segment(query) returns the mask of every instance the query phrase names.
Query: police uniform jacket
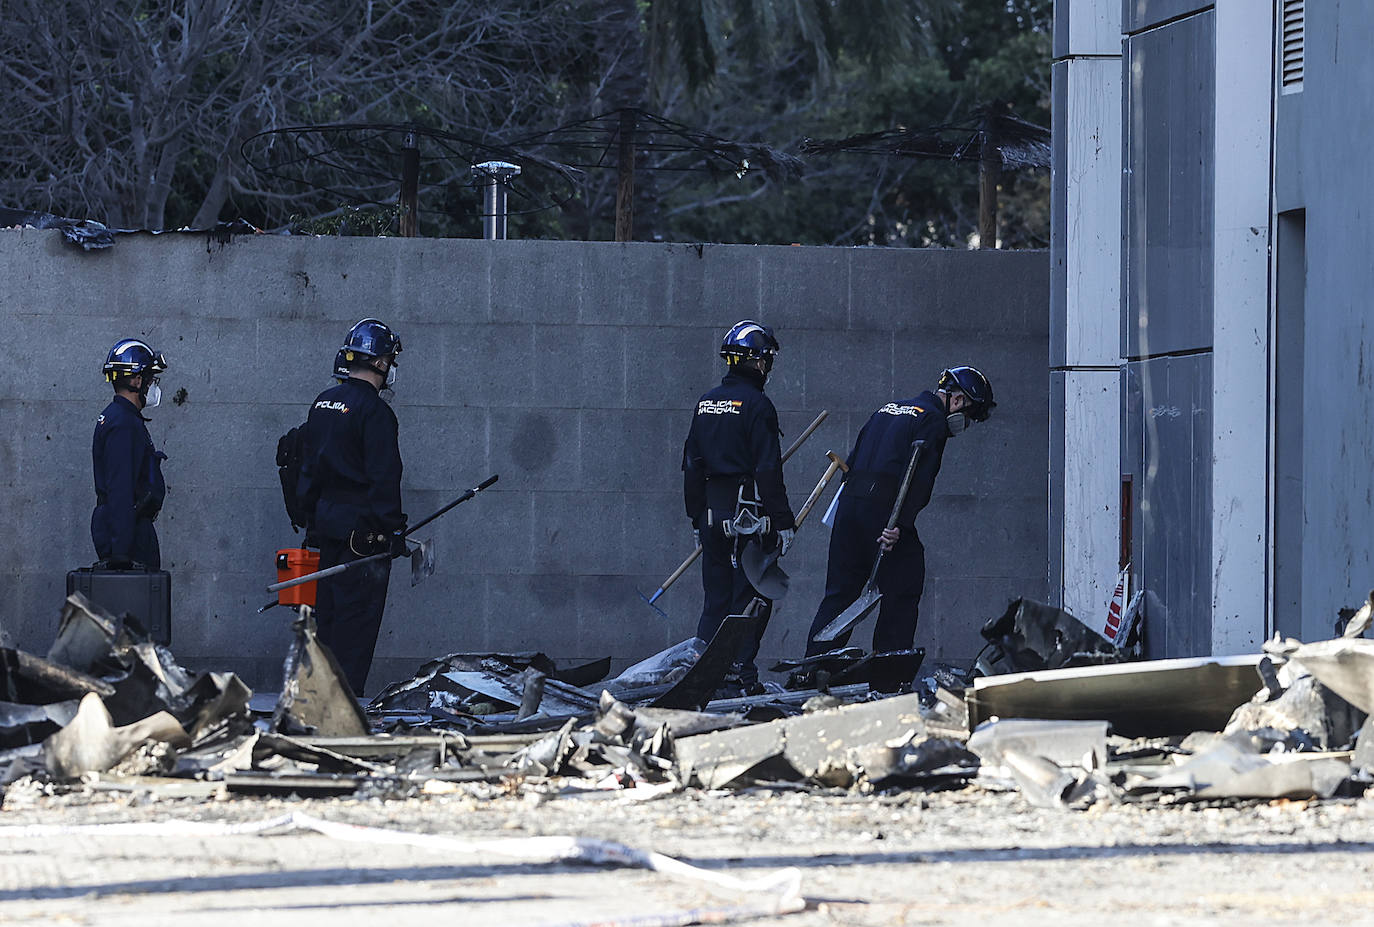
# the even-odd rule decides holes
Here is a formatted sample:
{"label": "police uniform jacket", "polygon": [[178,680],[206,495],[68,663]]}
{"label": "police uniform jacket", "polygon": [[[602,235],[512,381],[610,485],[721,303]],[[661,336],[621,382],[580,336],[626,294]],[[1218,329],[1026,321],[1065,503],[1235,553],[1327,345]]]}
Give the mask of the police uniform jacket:
{"label": "police uniform jacket", "polygon": [[861,489],[870,501],[883,509],[885,519],[894,503],[911,456],[913,441],[924,440],[924,448],[896,523],[903,533],[913,532],[916,515],[929,503],[949,432],[946,420],[947,409],[939,396],[926,390],[914,398],[888,403],[876,411],[861,430],[848,460],[849,470],[844,477],[845,495],[841,497],[841,505],[857,500],[852,490]]}
{"label": "police uniform jacket", "polygon": [[[731,372],[724,377],[720,385],[704,394],[698,401],[683,451],[684,497],[687,515],[696,527],[703,528],[702,517],[708,502],[708,483],[722,482],[734,488],[752,480],[763,512],[770,518],[774,531],[795,528],[794,517],[787,499],[782,467],[777,412],[762,389],[762,378],[739,372]],[[735,488],[729,490],[732,515]]]}
{"label": "police uniform jacket", "polygon": [[92,516],[92,535],[98,555],[111,560],[135,560],[135,524],[141,520],[150,522],[155,519],[165,500],[166,489],[160,464],[167,456],[155,449],[144,418],[133,402],[122,396],[115,396],[97,419],[92,444],[93,471],[97,503]]}
{"label": "police uniform jacket", "polygon": [[407,519],[401,507],[402,462],[399,450],[397,418],[372,384],[360,378],[350,378],[320,394],[311,407],[305,427],[298,495],[310,521],[308,532],[312,540],[346,540],[354,530],[370,533],[389,533],[403,530]]}

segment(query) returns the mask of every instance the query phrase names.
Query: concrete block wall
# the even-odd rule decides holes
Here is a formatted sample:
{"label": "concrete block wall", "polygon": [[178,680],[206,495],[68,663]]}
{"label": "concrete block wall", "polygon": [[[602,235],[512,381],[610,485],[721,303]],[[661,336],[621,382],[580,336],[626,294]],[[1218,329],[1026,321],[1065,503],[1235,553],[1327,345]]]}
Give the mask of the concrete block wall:
{"label": "concrete block wall", "polygon": [[[406,510],[415,521],[493,472],[501,482],[432,525],[439,572],[412,589],[406,569],[396,569],[369,690],[408,674],[425,659],[457,650],[540,649],[564,662],[610,654],[622,665],[691,635],[701,604],[699,572],[692,570],[661,600],[666,620],[641,602],[691,550],[680,497],[680,454],[694,400],[721,376],[717,339],[735,320],[753,316],[777,328],[783,350],[769,387],[789,442],[824,408],[831,416],[787,468],[789,491],[797,507],[824,469],[826,449],[845,453],[873,408],[929,386],[947,363],[976,363],[992,377],[1000,403],[996,418],[951,443],[934,500],[921,519],[929,576],[917,641],[935,656],[966,661],[979,649],[978,625],[1016,595],[1046,595],[1048,256],[1042,252],[978,252],[570,242],[238,237],[222,244],[200,235],[126,236],[107,252],[81,252],[50,231],[0,231],[0,320],[9,334],[10,362],[0,366],[0,520],[0,632],[8,643],[43,653],[52,639],[67,569],[90,563],[90,433],[109,392],[98,371],[110,343],[125,335],[143,336],[168,355],[163,406],[150,413],[153,440],[166,451],[169,496],[159,527],[166,567],[174,574],[174,650],[188,666],[233,669],[259,688],[277,687],[291,616],[281,608],[259,615],[276,548],[297,545],[282,508],[273,458],[277,436],[303,419],[310,399],[326,385],[334,352],[350,324],[372,314],[392,324],[405,342],[393,404],[400,421]],[[763,646],[764,658],[798,655],[823,586],[828,535],[817,514],[786,561],[794,581]]]}

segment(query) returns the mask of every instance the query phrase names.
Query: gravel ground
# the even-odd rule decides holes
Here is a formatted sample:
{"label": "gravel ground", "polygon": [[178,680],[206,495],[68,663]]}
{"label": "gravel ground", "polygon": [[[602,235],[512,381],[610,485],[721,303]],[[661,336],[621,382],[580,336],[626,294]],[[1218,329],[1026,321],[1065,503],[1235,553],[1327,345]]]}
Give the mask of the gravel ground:
{"label": "gravel ground", "polygon": [[[472,839],[565,835],[612,840],[743,878],[799,868],[805,910],[753,920],[790,925],[1056,924],[1122,921],[1133,924],[1374,923],[1374,799],[1260,803],[1235,806],[1126,805],[1072,812],[1035,809],[1017,795],[979,790],[877,794],[802,791],[690,792],[633,804],[617,796],[576,798],[512,795],[490,786],[473,786],[455,794],[390,800],[161,800],[121,794],[43,796],[15,788],[5,798],[0,826],[82,827],[120,822],[191,821],[243,823],[296,811],[339,822]],[[764,900],[658,872],[570,864],[505,861],[488,853],[352,842],[305,832],[223,836],[128,836],[80,830],[38,836],[0,831],[0,923],[221,925],[250,916],[256,924],[337,925],[461,917],[463,925],[591,923],[674,923],[673,912],[759,904]]]}

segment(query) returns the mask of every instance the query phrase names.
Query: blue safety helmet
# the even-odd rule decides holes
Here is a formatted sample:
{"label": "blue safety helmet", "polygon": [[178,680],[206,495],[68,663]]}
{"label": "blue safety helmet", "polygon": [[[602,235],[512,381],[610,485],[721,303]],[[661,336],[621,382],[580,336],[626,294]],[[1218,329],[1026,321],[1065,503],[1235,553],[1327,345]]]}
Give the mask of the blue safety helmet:
{"label": "blue safety helmet", "polygon": [[360,360],[371,360],[398,355],[402,350],[401,340],[387,325],[375,319],[368,318],[358,322],[350,330],[340,350],[345,365],[350,365]]}
{"label": "blue safety helmet", "polygon": [[759,358],[763,360],[763,367],[765,374],[771,370],[774,358],[780,349],[779,343],[770,328],[751,320],[744,320],[735,324],[725,335],[721,344],[720,355],[729,365],[733,365],[744,359]]}
{"label": "blue safety helmet", "polygon": [[336,355],[332,374],[333,378],[341,382],[349,379],[350,374],[346,357],[345,349],[340,348]]}
{"label": "blue safety helmet", "polygon": [[984,374],[972,366],[956,366],[944,370],[939,378],[937,389],[947,391],[959,390],[964,393],[972,403],[965,413],[971,421],[985,422],[996,405],[990,382]]}
{"label": "blue safety helmet", "polygon": [[102,369],[107,381],[112,382],[121,377],[128,377],[150,372],[156,375],[165,370],[167,366],[162,354],[156,351],[143,341],[136,339],[120,339],[110,350]]}

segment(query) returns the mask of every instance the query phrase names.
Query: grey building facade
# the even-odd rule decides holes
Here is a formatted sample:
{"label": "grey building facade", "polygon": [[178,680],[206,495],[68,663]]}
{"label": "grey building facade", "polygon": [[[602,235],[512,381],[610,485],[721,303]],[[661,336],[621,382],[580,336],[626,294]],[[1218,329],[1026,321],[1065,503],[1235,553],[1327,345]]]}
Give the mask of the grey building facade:
{"label": "grey building facade", "polygon": [[1149,655],[1173,656],[1253,650],[1274,631],[1310,638],[1328,635],[1338,608],[1362,601],[1371,584],[1374,541],[1361,529],[1374,505],[1374,479],[1368,464],[1374,433],[1366,371],[1372,346],[1362,295],[1369,290],[1369,237],[1361,218],[1370,167],[1359,154],[1372,131],[1363,115],[1374,71],[1366,53],[1374,26],[1374,5],[1295,0],[1060,0],[1056,4],[1054,92],[1056,138],[1051,313],[1051,590],[1075,613],[1105,608],[1119,567],[1129,562],[1132,587],[1145,591]]}

